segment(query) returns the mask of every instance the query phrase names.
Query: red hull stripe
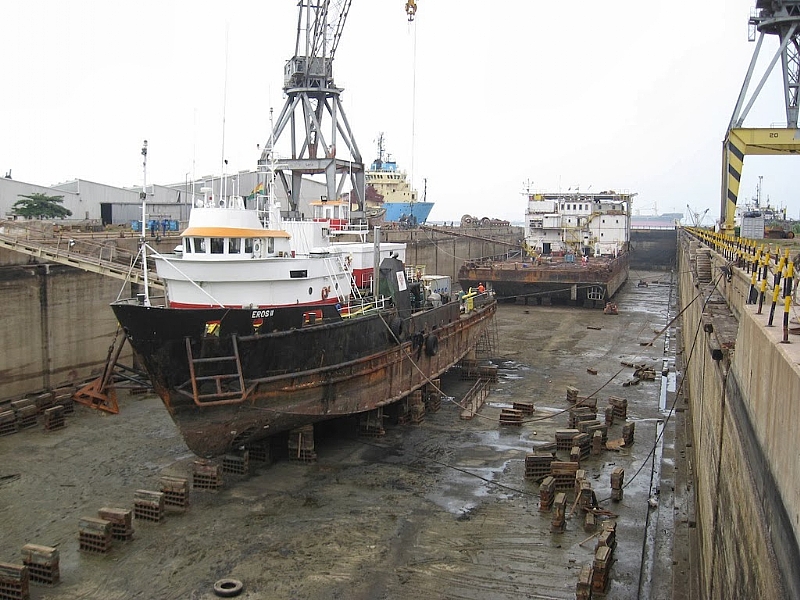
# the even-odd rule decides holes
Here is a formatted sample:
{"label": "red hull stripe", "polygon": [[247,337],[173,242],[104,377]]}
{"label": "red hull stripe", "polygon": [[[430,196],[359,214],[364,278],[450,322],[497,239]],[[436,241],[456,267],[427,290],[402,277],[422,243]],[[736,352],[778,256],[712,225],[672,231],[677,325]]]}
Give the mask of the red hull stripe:
{"label": "red hull stripe", "polygon": [[[287,307],[294,307],[301,306],[314,307],[327,304],[335,305],[339,303],[335,295],[325,300],[318,300],[313,302],[292,304],[288,305],[262,305],[254,306],[251,308],[266,309],[273,309]],[[219,308],[219,306],[214,306],[206,304],[198,304],[174,302],[169,302],[169,307],[177,309],[200,309]],[[225,305],[224,308],[237,309],[245,308],[250,309],[250,305],[246,306],[236,305]]]}

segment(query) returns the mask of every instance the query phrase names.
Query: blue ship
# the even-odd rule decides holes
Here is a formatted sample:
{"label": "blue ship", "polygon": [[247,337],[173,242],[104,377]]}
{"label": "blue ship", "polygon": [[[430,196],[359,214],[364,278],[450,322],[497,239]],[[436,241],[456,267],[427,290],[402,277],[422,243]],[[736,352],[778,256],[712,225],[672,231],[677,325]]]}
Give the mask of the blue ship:
{"label": "blue ship", "polygon": [[417,224],[425,223],[434,205],[434,202],[384,202],[383,207],[387,209],[383,220],[397,222],[415,220]]}
{"label": "blue ship", "polygon": [[372,163],[369,170],[365,171],[365,178],[368,190],[366,196],[367,208],[384,209],[383,222],[398,222],[413,226],[426,222],[435,203],[426,201],[423,194],[423,201],[417,201],[417,192],[410,187],[405,171],[398,170],[396,162],[390,157],[385,155],[383,133],[378,136],[378,156]]}

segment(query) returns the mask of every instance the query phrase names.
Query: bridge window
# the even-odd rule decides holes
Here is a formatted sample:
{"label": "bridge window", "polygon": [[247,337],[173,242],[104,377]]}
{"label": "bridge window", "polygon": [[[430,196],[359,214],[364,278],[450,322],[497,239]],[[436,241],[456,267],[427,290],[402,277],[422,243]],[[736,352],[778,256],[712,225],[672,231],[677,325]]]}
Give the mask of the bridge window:
{"label": "bridge window", "polygon": [[192,252],[192,248],[189,237],[183,240],[184,250],[187,254]]}
{"label": "bridge window", "polygon": [[211,242],[210,245],[212,254],[223,254],[224,252],[225,243],[225,238],[211,238]]}
{"label": "bridge window", "polygon": [[245,238],[244,241],[244,250],[246,254],[252,254],[253,252],[253,239],[251,238]]}
{"label": "bridge window", "polygon": [[241,250],[241,242],[242,242],[241,238],[229,238],[229,254],[240,254]]}
{"label": "bridge window", "polygon": [[206,251],[205,238],[197,237],[192,238],[194,247],[194,253],[205,253]]}

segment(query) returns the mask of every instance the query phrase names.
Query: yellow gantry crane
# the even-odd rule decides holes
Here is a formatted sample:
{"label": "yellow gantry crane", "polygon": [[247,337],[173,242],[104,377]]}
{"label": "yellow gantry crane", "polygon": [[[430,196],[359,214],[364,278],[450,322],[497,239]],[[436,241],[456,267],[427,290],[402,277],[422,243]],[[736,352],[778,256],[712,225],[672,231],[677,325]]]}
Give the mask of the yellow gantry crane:
{"label": "yellow gantry crane", "polygon": [[[722,191],[720,218],[721,229],[726,235],[733,236],[735,210],[745,155],[777,155],[800,154],[800,132],[798,128],[798,97],[800,90],[800,0],[756,0],[756,9],[749,21],[749,39],[754,42],[758,31],[759,37],[729,125],[723,147]],[[769,128],[744,128],[742,124],[775,66],[781,58],[786,114],[786,126]],[[777,35],[781,43],[746,104],[748,91],[765,35]]]}

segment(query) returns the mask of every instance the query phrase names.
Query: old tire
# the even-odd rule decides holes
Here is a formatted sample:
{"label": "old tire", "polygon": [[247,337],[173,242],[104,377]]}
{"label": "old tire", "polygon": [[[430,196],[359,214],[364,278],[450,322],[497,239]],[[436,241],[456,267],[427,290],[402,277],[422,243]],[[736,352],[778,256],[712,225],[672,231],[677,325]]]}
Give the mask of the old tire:
{"label": "old tire", "polygon": [[397,317],[392,319],[389,326],[392,333],[399,341],[402,338],[403,332],[403,320]]}
{"label": "old tire", "polygon": [[214,585],[214,593],[219,597],[234,597],[239,595],[243,589],[243,585],[240,580],[227,578],[218,580]]}
{"label": "old tire", "polygon": [[431,356],[435,356],[438,352],[439,341],[437,336],[434,334],[430,334],[425,341],[425,351],[426,355]]}

